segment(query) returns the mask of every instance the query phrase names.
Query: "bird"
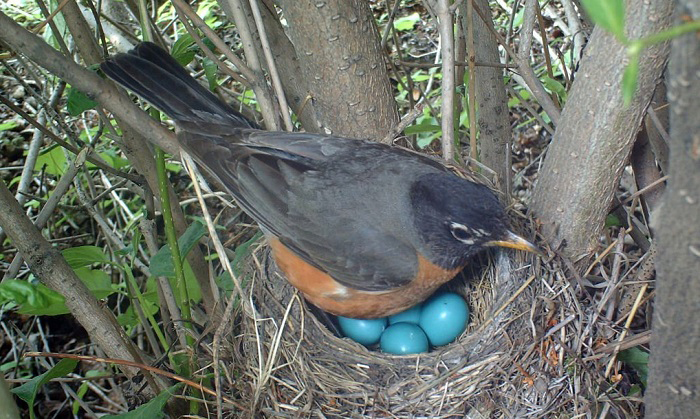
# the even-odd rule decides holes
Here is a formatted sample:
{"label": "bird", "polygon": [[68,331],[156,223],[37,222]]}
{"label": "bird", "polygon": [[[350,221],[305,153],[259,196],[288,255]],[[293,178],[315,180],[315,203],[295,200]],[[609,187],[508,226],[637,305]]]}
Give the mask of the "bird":
{"label": "bird", "polygon": [[537,247],[509,229],[506,212],[493,191],[483,184],[459,176],[434,158],[404,148],[371,141],[316,133],[266,131],[221,100],[198,82],[165,50],[150,42],[142,42],[127,53],[120,53],[103,62],[100,67],[107,76],[165,113],[174,121],[179,145],[211,176],[219,182],[249,216],[256,221],[267,240],[274,260],[288,281],[310,302],[330,314],[355,318],[378,318],[401,312],[423,301],[464,268],[475,254],[495,245],[538,253]]}

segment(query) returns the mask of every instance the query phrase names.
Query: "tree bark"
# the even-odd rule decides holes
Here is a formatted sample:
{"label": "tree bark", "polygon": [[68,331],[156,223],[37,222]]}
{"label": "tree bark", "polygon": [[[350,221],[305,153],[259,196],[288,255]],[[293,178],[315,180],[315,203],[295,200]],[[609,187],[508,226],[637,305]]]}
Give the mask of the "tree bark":
{"label": "tree bark", "polygon": [[[479,154],[481,162],[496,172],[502,191],[510,190],[505,183],[509,178],[509,173],[511,169],[509,144],[512,137],[506,91],[504,84],[503,70],[495,67],[477,66],[475,73],[476,82],[477,120],[479,131]],[[475,47],[475,58],[476,62],[497,63],[501,61],[498,49],[498,43],[492,32],[493,26],[493,21],[484,22],[477,13],[473,13],[473,22],[467,22],[466,18],[459,19],[464,25],[473,24]],[[481,10],[489,10],[488,0],[475,0],[473,4]],[[460,8],[460,12],[466,16],[466,5]],[[467,28],[463,26],[462,30],[466,32]]]}
{"label": "tree bark", "polygon": [[318,126],[314,109],[315,107],[311,101],[305,101],[309,91],[308,83],[303,73],[293,45],[285,33],[283,28],[276,15],[268,7],[260,7],[273,54],[290,108],[293,110],[302,126],[308,130],[312,127]]}
{"label": "tree bark", "polygon": [[[690,33],[673,40],[667,77],[671,124],[670,155],[670,178],[656,227],[658,233],[657,286],[653,322],[648,392],[645,397],[648,418],[684,418],[697,417],[700,407],[700,332],[698,296],[700,296],[700,176],[700,120],[697,113],[700,108],[700,47],[696,33]],[[689,17],[700,19],[700,7],[689,0],[679,2],[679,24]]]}
{"label": "tree bark", "polygon": [[387,73],[377,28],[368,3],[363,0],[330,0],[319,2],[304,0],[281,0],[279,4],[289,25],[288,34],[295,48],[302,73],[306,76],[318,126],[305,128],[309,131],[360,138],[381,139],[399,120],[395,102]]}
{"label": "tree bark", "polygon": [[[580,71],[574,83],[557,129],[546,155],[533,196],[532,209],[542,224],[542,231],[553,248],[561,248],[563,254],[573,260],[583,263],[598,245],[598,234],[601,230],[620,177],[630,154],[633,142],[664,66],[669,49],[667,43],[656,45],[645,50],[640,59],[637,91],[629,106],[624,106],[621,91],[622,75],[627,63],[625,48],[612,35],[597,26],[584,53]],[[662,0],[632,0],[627,3],[628,14],[626,27],[629,39],[636,39],[661,31],[670,25],[673,3]]]}

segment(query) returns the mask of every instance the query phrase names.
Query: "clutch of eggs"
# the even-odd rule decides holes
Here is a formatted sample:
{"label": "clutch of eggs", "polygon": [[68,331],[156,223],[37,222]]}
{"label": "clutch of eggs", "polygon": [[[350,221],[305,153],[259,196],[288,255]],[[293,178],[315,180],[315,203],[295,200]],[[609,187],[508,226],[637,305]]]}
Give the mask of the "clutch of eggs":
{"label": "clutch of eggs", "polygon": [[468,323],[469,311],[467,304],[460,295],[450,292],[438,292],[423,303],[405,311],[386,318],[376,319],[354,319],[338,316],[338,322],[344,335],[366,346],[371,346],[379,342],[381,350],[387,353],[403,355],[427,352],[430,346],[441,346],[452,342],[464,332]]}

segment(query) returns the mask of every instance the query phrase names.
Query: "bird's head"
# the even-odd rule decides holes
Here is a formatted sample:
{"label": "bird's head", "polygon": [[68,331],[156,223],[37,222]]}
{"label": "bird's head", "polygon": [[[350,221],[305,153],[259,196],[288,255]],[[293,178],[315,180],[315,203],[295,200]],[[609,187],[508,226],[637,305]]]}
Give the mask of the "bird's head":
{"label": "bird's head", "polygon": [[538,253],[538,248],[508,229],[508,220],[504,209],[492,191],[486,186],[446,173],[432,173],[421,176],[412,186],[410,195],[415,225],[431,261],[446,269],[453,269],[463,266],[470,257],[487,247],[493,246],[508,247]]}

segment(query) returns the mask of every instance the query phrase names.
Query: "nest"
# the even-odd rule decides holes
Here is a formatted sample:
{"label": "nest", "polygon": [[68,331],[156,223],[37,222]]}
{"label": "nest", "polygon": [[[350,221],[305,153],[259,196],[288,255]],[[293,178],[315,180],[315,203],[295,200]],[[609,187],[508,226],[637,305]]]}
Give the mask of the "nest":
{"label": "nest", "polygon": [[[239,311],[234,322],[236,331],[231,336],[234,350],[230,376],[237,378],[226,392],[240,401],[239,410],[229,412],[233,416],[254,417],[336,417],[349,418],[372,417],[408,418],[501,417],[550,417],[584,412],[595,415],[608,408],[617,390],[611,389],[601,371],[610,356],[593,359],[592,337],[597,329],[587,320],[595,310],[580,303],[581,299],[556,258],[543,259],[521,252],[500,250],[491,253],[446,286],[463,295],[470,306],[471,315],[469,327],[456,342],[419,355],[396,356],[369,349],[349,339],[336,337],[317,317],[300,295],[283,278],[266,250],[260,248],[251,267],[246,288],[248,309]],[[625,401],[619,416],[633,417],[639,405]]]}

